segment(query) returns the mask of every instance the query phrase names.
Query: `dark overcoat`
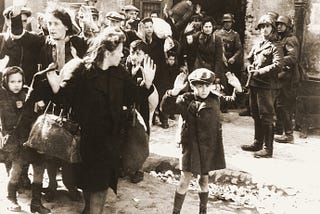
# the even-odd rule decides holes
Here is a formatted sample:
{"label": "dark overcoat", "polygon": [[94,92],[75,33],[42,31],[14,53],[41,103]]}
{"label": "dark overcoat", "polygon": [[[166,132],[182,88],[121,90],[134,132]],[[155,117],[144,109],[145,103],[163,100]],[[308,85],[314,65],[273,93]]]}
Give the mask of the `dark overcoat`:
{"label": "dark overcoat", "polygon": [[201,68],[206,68],[214,72],[226,89],[227,85],[227,80],[225,74],[227,71],[226,66],[223,55],[223,43],[222,38],[214,33],[208,35],[202,32],[198,32],[193,35],[193,42],[192,46],[196,55],[195,56],[194,69]]}
{"label": "dark overcoat", "polygon": [[[197,98],[193,93],[185,93],[185,94],[178,96],[176,100],[176,106],[179,110],[183,119],[183,123],[181,131],[182,159],[181,166],[181,170],[191,172],[195,175],[205,175],[210,171],[226,168],[222,137],[222,129],[220,119],[221,116],[219,104],[219,98],[211,93],[205,100]],[[163,99],[162,106],[164,111],[171,109],[175,109],[165,105],[173,105],[167,93]]]}
{"label": "dark overcoat", "polygon": [[117,187],[118,173],[120,157],[120,151],[123,140],[123,133],[126,121],[126,114],[123,108],[130,106],[137,97],[143,97],[145,100],[153,90],[148,90],[144,87],[138,87],[135,82],[128,73],[122,66],[111,67],[105,71],[94,65],[88,69],[80,67],[72,79],[68,81],[66,86],[60,90],[60,95],[68,97],[74,111],[76,120],[80,123],[81,129],[81,142],[80,150],[83,161],[80,165],[77,178],[79,187],[90,192],[106,190],[110,186],[116,193]]}

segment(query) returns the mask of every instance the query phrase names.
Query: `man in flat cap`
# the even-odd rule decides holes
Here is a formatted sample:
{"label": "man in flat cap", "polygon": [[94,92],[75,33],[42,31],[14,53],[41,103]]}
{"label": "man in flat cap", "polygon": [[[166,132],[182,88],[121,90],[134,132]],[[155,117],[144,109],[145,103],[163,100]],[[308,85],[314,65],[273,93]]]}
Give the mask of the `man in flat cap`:
{"label": "man in flat cap", "polygon": [[140,19],[138,17],[139,9],[136,7],[132,5],[125,5],[122,9],[123,12],[125,13],[126,17],[127,28],[130,28],[132,30],[138,30],[138,24],[140,21]]}
{"label": "man in flat cap", "polygon": [[108,12],[105,17],[106,17],[106,22],[107,26],[119,27],[122,28],[124,24],[125,18],[125,16],[124,15],[119,13],[115,11],[110,11],[112,12]]}

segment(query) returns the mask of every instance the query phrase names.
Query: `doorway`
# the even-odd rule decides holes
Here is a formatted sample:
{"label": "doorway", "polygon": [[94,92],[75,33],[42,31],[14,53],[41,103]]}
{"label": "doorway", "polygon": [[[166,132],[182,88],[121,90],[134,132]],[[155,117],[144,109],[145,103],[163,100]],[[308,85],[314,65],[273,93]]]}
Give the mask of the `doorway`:
{"label": "doorway", "polygon": [[195,4],[200,4],[202,8],[202,10],[206,12],[206,15],[211,16],[212,16],[219,26],[220,25],[221,25],[222,16],[226,13],[230,13],[234,14],[235,22],[233,29],[239,33],[242,43],[244,43],[245,31],[245,20],[246,12],[247,0],[223,0],[225,1],[217,0],[193,0],[191,1]]}

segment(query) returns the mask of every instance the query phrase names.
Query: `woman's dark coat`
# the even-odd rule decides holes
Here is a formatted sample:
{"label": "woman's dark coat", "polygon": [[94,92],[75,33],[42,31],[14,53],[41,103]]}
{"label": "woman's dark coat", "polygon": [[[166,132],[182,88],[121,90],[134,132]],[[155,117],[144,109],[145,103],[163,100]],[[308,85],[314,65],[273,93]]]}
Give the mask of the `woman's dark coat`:
{"label": "woman's dark coat", "polygon": [[[179,96],[176,100],[176,104],[183,118],[183,123],[181,133],[182,157],[182,171],[192,172],[195,175],[204,175],[211,171],[226,168],[222,138],[222,129],[220,121],[220,114],[219,99],[217,96],[210,94],[205,100],[197,99],[193,93],[186,93]],[[171,114],[170,109],[175,109],[167,105],[172,105],[171,98],[166,94],[163,99],[162,110],[166,113]]]}
{"label": "woman's dark coat", "polygon": [[121,146],[124,139],[124,129],[126,125],[127,116],[123,106],[129,107],[138,96],[144,97],[145,100],[152,91],[141,87],[137,87],[135,82],[128,73],[122,66],[112,67],[106,70],[102,70],[97,66],[93,65],[90,69],[86,69],[82,66],[76,70],[74,78],[67,82],[66,87],[61,89],[60,95],[70,98],[70,102],[76,114],[75,117],[81,126],[81,154],[83,161],[80,167],[78,178],[80,188],[89,191],[99,191],[106,190],[109,186],[116,192],[117,186],[120,152]]}
{"label": "woman's dark coat", "polygon": [[226,89],[227,85],[227,80],[225,74],[227,72],[226,65],[224,60],[223,51],[224,51],[222,38],[214,33],[208,35],[202,32],[198,32],[193,35],[193,42],[191,46],[195,53],[195,59],[193,69],[202,68],[206,68],[214,72]]}

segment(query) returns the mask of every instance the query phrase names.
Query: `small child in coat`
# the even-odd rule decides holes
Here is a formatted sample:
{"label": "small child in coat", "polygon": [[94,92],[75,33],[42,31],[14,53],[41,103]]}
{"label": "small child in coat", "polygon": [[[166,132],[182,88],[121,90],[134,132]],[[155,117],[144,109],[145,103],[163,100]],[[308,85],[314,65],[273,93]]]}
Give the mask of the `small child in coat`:
{"label": "small child in coat", "polygon": [[[220,119],[220,100],[218,95],[214,91],[214,86],[215,74],[209,70],[204,68],[200,68],[193,71],[188,77],[188,82],[185,82],[187,75],[181,72],[176,78],[173,89],[167,91],[162,101],[162,108],[165,112],[168,109],[174,109],[167,106],[173,103],[169,101],[172,97],[176,98],[176,108],[182,116],[183,122],[181,132],[182,157],[180,165],[181,170],[181,176],[179,185],[175,192],[173,214],[179,214],[190,182],[193,176],[198,176],[200,189],[199,195],[200,201],[199,214],[207,213],[209,171],[226,168],[222,138],[222,131]],[[181,95],[177,96],[181,90],[185,88],[189,81],[192,92],[187,92]]]}
{"label": "small child in coat", "polygon": [[9,174],[9,181],[7,187],[8,194],[7,197],[8,201],[7,210],[17,212],[21,211],[21,207],[17,202],[16,194],[20,176],[22,171],[22,168],[25,163],[24,157],[22,154],[22,143],[17,134],[13,134],[16,126],[19,121],[20,116],[24,103],[26,97],[26,93],[23,89],[24,81],[24,75],[23,71],[20,67],[14,66],[6,68],[4,72],[3,71],[2,84],[0,102],[0,113],[2,129],[1,131],[3,136],[7,136],[8,140],[6,141],[6,145],[2,145],[5,150],[4,150],[7,155],[7,161],[12,161],[12,167]]}

